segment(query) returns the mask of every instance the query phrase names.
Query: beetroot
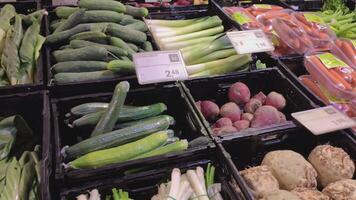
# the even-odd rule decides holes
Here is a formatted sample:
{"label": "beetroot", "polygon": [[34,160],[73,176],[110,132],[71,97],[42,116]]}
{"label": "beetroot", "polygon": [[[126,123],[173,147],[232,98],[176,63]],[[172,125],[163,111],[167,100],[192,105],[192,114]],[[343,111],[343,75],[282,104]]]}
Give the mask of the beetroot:
{"label": "beetroot", "polygon": [[235,124],[233,124],[235,128],[239,131],[249,128],[250,122],[246,120],[240,120],[235,122],[233,123]]}
{"label": "beetroot", "polygon": [[201,101],[197,101],[196,103],[195,101],[195,104],[200,112],[201,110]]}
{"label": "beetroot", "polygon": [[223,126],[225,127],[218,128],[214,128],[213,131],[214,135],[224,135],[224,134],[237,132],[237,129],[235,127],[231,126]]}
{"label": "beetroot", "polygon": [[249,102],[246,103],[244,107],[245,112],[247,112],[253,114],[258,108],[262,106],[262,104],[260,100],[253,98],[252,97],[249,101]]}
{"label": "beetroot", "polygon": [[214,123],[213,127],[216,128],[221,128],[225,126],[231,126],[233,125],[231,119],[226,117],[222,117],[224,118],[221,118]]}
{"label": "beetroot", "polygon": [[233,122],[240,120],[241,115],[241,111],[239,107],[239,106],[232,102],[230,102],[223,105],[220,110],[220,114],[222,117],[226,117],[231,119],[232,123]]}
{"label": "beetroot", "polygon": [[280,121],[280,116],[278,111],[275,107],[266,105],[257,109],[255,113],[254,112],[254,117],[252,121],[251,122],[251,127],[256,128],[258,128],[270,125],[279,123]]}
{"label": "beetroot", "polygon": [[229,88],[228,95],[229,100],[236,103],[237,104],[247,103],[249,100],[251,95],[250,92],[249,88],[244,83],[240,82],[236,82]]}
{"label": "beetroot", "polygon": [[260,100],[261,103],[264,104],[266,100],[266,96],[263,92],[259,92],[259,93],[253,96],[252,98],[254,98]]}
{"label": "beetroot", "polygon": [[243,113],[241,117],[241,120],[246,120],[250,122],[250,120],[251,122],[253,118],[253,114],[249,113]]}
{"label": "beetroot", "polygon": [[210,101],[202,101],[201,104],[201,111],[204,117],[208,120],[212,120],[212,121],[216,119],[219,114],[219,108],[214,102]]}
{"label": "beetroot", "polygon": [[283,123],[287,121],[286,118],[287,117],[283,114],[285,113],[279,112],[278,112],[280,119],[279,123]]}
{"label": "beetroot", "polygon": [[268,105],[272,106],[279,110],[282,110],[286,105],[286,101],[284,97],[280,94],[276,92],[270,92],[267,96],[265,104]]}

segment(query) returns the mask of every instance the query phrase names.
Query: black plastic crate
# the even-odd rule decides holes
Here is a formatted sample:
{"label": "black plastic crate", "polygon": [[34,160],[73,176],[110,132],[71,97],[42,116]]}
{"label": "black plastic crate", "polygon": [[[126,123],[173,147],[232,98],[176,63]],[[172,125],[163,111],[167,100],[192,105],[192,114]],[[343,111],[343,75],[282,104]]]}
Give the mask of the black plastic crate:
{"label": "black plastic crate", "polygon": [[323,0],[310,0],[306,1],[302,0],[282,0],[280,1],[290,6],[293,10],[300,11],[319,11],[323,5]]}
{"label": "black plastic crate", "polygon": [[41,195],[42,199],[50,199],[50,190],[49,192],[50,185],[51,163],[50,141],[51,143],[49,127],[50,129],[49,101],[47,93],[40,91],[35,92],[1,96],[0,99],[0,117],[6,117],[14,115],[19,115],[23,117],[26,122],[32,130],[34,134],[33,141],[34,139],[35,143],[41,145],[42,150],[41,181],[42,179],[41,188]]}
{"label": "black plastic crate", "polygon": [[194,103],[199,100],[212,100],[220,106],[228,102],[228,98],[227,94],[228,90],[232,84],[239,81],[245,83],[250,89],[252,96],[261,91],[267,95],[270,91],[275,91],[282,94],[286,100],[286,106],[282,111],[286,116],[288,122],[280,126],[279,125],[257,129],[248,129],[238,134],[229,135],[222,137],[217,137],[223,140],[229,140],[244,137],[262,134],[263,133],[286,129],[294,129],[297,125],[293,123],[292,118],[290,114],[296,112],[314,108],[317,107],[302,91],[295,86],[293,82],[286,77],[276,68],[273,68],[265,70],[247,73],[236,74],[210,78],[192,80],[183,82],[183,85],[192,104],[210,133],[212,133],[208,123]]}
{"label": "black plastic crate", "polygon": [[[65,161],[61,153],[61,148],[67,145],[72,145],[78,142],[77,136],[82,136],[87,137],[90,133],[92,129],[82,130],[69,128],[65,123],[65,114],[69,112],[71,108],[82,103],[93,102],[109,102],[113,93],[96,93],[98,94],[84,95],[66,98],[52,99],[52,110],[53,116],[55,144],[56,160],[56,179],[58,179],[66,184],[74,182],[81,179],[87,180],[110,176],[114,173],[118,175],[123,174],[125,170],[140,166],[144,166],[150,163],[156,163],[158,167],[160,163],[169,163],[171,158],[183,158],[191,156],[200,151],[204,151],[209,148],[214,146],[213,144],[202,147],[190,149],[184,152],[164,155],[145,159],[135,160],[103,167],[96,169],[75,170],[67,171],[62,167],[62,162]],[[129,91],[126,99],[125,104],[130,105],[146,105],[161,102],[167,104],[168,110],[164,113],[175,117],[176,123],[173,128],[178,136],[182,139],[186,139],[190,141],[200,136],[207,136],[206,130],[194,112],[186,97],[179,87],[175,86],[167,86],[165,87],[149,87],[142,89],[133,89]]]}

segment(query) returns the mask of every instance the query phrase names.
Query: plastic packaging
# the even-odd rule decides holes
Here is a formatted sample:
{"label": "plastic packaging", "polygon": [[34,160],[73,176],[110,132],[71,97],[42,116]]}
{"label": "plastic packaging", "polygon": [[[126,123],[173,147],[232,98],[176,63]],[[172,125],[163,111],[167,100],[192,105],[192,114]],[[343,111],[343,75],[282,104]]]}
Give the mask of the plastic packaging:
{"label": "plastic packaging", "polygon": [[330,49],[332,53],[339,57],[339,58],[350,66],[355,70],[356,70],[356,42],[351,41],[353,40],[341,39],[335,39],[331,45]]}
{"label": "plastic packaging", "polygon": [[250,30],[262,28],[262,25],[256,20],[254,16],[249,13],[246,9],[239,7],[224,7],[223,10],[228,13],[229,16],[240,25],[243,30]]}
{"label": "plastic packaging", "polygon": [[274,5],[264,4],[253,4],[253,5],[247,8],[247,11],[251,13],[252,15],[256,17],[261,14],[271,11],[279,11],[284,9],[283,7]]}

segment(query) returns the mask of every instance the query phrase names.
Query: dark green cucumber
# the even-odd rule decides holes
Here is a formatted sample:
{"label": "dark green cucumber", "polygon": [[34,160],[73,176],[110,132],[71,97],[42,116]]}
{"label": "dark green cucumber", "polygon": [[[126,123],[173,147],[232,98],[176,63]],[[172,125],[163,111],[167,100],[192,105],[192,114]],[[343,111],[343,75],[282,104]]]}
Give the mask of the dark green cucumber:
{"label": "dark green cucumber", "polygon": [[67,18],[73,13],[78,10],[79,10],[79,7],[71,7],[65,6],[61,6],[56,8],[55,7],[55,12],[57,17],[60,18],[66,19]]}
{"label": "dark green cucumber", "polygon": [[63,24],[65,20],[63,19],[58,19],[60,20],[56,20],[52,21],[50,25],[50,28],[53,32],[57,27],[58,29],[58,27],[62,22]]}
{"label": "dark green cucumber", "polygon": [[[133,60],[128,57],[124,56],[120,56],[119,59],[125,61],[131,61]],[[130,56],[129,54],[128,56]],[[113,61],[112,59],[111,61]]]}
{"label": "dark green cucumber", "polygon": [[92,46],[88,46],[83,48],[64,50],[58,50],[53,52],[54,57],[57,62],[74,61],[83,61],[87,60],[96,61],[104,61],[107,59],[108,53],[107,49],[99,46],[94,48]]}
{"label": "dark green cucumber", "polygon": [[64,45],[60,47],[59,46],[58,50],[71,49],[72,49],[70,45]]}
{"label": "dark green cucumber", "polygon": [[126,10],[125,6],[121,3],[117,1],[107,0],[99,0],[101,1],[95,0],[80,0],[78,5],[82,8],[86,8],[88,10],[109,10],[121,13],[124,13]]}
{"label": "dark green cucumber", "polygon": [[54,32],[55,33],[61,32],[72,28],[80,23],[81,18],[83,18],[85,11],[85,9],[79,9],[69,16],[67,20],[66,20],[57,27]]}
{"label": "dark green cucumber", "polygon": [[123,106],[126,98],[127,92],[129,91],[130,83],[126,81],[122,81],[116,85],[113,95],[108,107],[104,112],[99,121],[94,129],[91,134],[91,137],[93,137],[112,131],[119,117],[119,114],[122,109]]}
{"label": "dark green cucumber", "polygon": [[75,158],[82,155],[95,151],[125,144],[132,141],[155,132],[168,129],[170,125],[174,125],[174,120],[171,116],[163,115],[159,117],[151,120],[148,120],[144,123],[129,127],[117,130],[84,140],[64,150],[69,158]]}
{"label": "dark green cucumber", "polygon": [[104,22],[108,22],[119,23],[122,19],[124,14],[113,11],[103,10],[90,10],[85,12],[83,18],[81,19],[80,20],[81,23],[91,23]]}
{"label": "dark green cucumber", "polygon": [[127,44],[133,51],[138,52],[139,49],[135,44],[131,43],[127,43]]}
{"label": "dark green cucumber", "polygon": [[126,25],[134,23],[140,21],[140,20],[135,19],[130,15],[124,15],[122,20],[121,20],[120,24],[125,26]]}
{"label": "dark green cucumber", "polygon": [[143,32],[147,32],[148,30],[148,28],[146,24],[142,21],[138,21],[138,22],[133,23],[125,26],[125,27],[133,29],[139,31]]}
{"label": "dark green cucumber", "polygon": [[68,72],[86,72],[97,71],[106,70],[107,68],[108,63],[107,62],[97,61],[69,61],[65,62],[59,62],[52,66],[52,70],[53,69],[55,73]]}
{"label": "dark green cucumber", "polygon": [[116,124],[114,128],[114,130],[121,129],[132,126],[137,125],[142,123],[146,123],[144,122],[155,119],[157,119],[162,115],[156,115],[158,116],[154,116],[150,117],[137,120],[133,121],[125,122],[122,123],[122,122]]}
{"label": "dark green cucumber", "polygon": [[[127,56],[128,54],[126,50],[119,48],[115,46],[108,45],[102,44],[97,43],[83,40],[72,40],[70,43],[71,47],[74,48],[82,48],[84,47],[95,46],[94,50],[97,47],[105,48],[107,51],[113,54],[117,57],[122,56]],[[92,48],[94,47],[90,47]]]}
{"label": "dark green cucumber", "polygon": [[66,117],[75,116],[83,116],[92,113],[105,110],[106,109],[107,109],[109,103],[103,102],[91,102],[89,103],[84,103],[71,108],[70,113],[68,113],[67,112]]}
{"label": "dark green cucumber", "polygon": [[93,42],[103,44],[107,44],[107,40],[108,36],[104,33],[99,31],[85,31],[87,32],[82,32],[74,35],[70,37],[70,40],[84,40]]}
{"label": "dark green cucumber", "polygon": [[103,71],[88,72],[80,73],[58,73],[54,75],[54,79],[55,83],[60,84],[71,83],[75,82],[90,81],[94,81],[105,80],[119,77],[119,75],[109,70],[107,70]]}
{"label": "dark green cucumber", "polygon": [[120,25],[116,24],[109,24],[106,30],[109,35],[113,36],[118,37],[127,42],[138,43],[142,43],[146,41],[147,39],[147,37],[145,33]]}
{"label": "dark green cucumber", "polygon": [[132,58],[132,55],[137,52],[136,51],[132,50],[128,44],[121,39],[116,37],[110,37],[109,40],[111,45],[114,46],[121,48],[127,51],[128,52],[128,56]]}
{"label": "dark green cucumber", "polygon": [[130,15],[137,18],[141,18],[147,16],[149,12],[148,12],[147,8],[141,7],[139,8],[128,5],[125,5],[126,9],[125,14]]}
{"label": "dark green cucumber", "polygon": [[133,74],[135,73],[135,69],[134,64],[132,61],[128,60],[112,60],[114,61],[110,61],[107,66],[107,69],[112,71],[116,73],[123,74]]}
{"label": "dark green cucumber", "polygon": [[153,51],[153,48],[151,42],[147,41],[143,43],[142,46],[143,49],[148,52]]}

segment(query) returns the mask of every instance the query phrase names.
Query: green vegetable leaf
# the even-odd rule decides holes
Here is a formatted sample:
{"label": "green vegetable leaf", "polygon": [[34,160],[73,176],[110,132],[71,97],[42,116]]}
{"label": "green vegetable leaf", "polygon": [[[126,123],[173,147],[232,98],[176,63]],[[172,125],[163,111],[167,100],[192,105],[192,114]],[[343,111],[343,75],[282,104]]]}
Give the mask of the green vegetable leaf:
{"label": "green vegetable leaf", "polygon": [[13,159],[11,163],[9,164],[8,169],[6,175],[5,182],[5,186],[3,191],[0,195],[0,200],[12,200],[19,199],[19,186],[21,175],[21,167],[16,159]]}

